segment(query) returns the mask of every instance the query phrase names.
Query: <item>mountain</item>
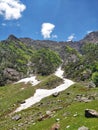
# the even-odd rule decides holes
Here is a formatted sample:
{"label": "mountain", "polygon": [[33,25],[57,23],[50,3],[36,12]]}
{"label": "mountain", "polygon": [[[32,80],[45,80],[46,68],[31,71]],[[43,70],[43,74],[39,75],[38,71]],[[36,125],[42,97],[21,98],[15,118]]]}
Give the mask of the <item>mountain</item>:
{"label": "mountain", "polygon": [[96,43],[94,44],[98,43],[98,32],[96,31],[97,32],[92,32],[86,35],[83,40],[81,40],[82,43],[86,43],[87,42],[92,43]]}
{"label": "mountain", "polygon": [[[13,35],[11,35],[5,40],[0,42],[0,85],[4,85],[4,84],[16,81],[33,73],[43,75],[48,75],[54,72],[61,63],[62,60],[63,62],[62,66],[65,71],[65,77],[72,78],[76,80],[81,80],[90,79],[93,73],[97,71],[97,61],[98,55],[97,57],[98,51],[98,32],[92,32],[86,36],[82,40],[75,42],[72,41],[68,42],[60,42],[45,40],[39,41],[41,40],[35,40],[28,38],[18,38]],[[79,75],[77,79],[77,74]],[[90,76],[85,76],[86,74]],[[87,78],[83,78],[83,76],[85,77]]]}
{"label": "mountain", "polygon": [[3,130],[53,130],[57,129],[58,130],[67,130],[65,129],[74,130],[86,129],[97,130],[98,128],[98,36],[98,32],[93,32],[88,34],[85,38],[79,41],[75,42],[59,42],[44,40],[43,41],[37,40],[33,40],[29,38],[18,38],[11,34],[6,40],[0,42],[0,87],[0,105],[0,129]]}
{"label": "mountain", "polygon": [[33,46],[32,45],[36,48],[38,49],[39,48],[44,47],[48,47],[57,51],[61,50],[64,46],[68,45],[73,48],[75,48],[75,49],[80,51],[82,46],[84,45],[82,44],[89,43],[94,43],[92,44],[98,43],[98,32],[96,31],[97,32],[92,32],[86,35],[82,40],[73,42],[74,41],[65,42],[67,41],[63,42],[65,41],[56,42],[58,41],[43,40],[39,41],[41,40],[35,40],[28,38],[20,38],[20,40],[29,46]]}
{"label": "mountain", "polygon": [[[21,78],[28,76],[33,73],[40,73],[42,75],[47,75],[54,72],[56,69],[61,63],[61,59],[57,53],[52,51],[53,50],[47,49],[49,48],[43,49],[43,48],[39,50],[34,49],[33,46],[29,46],[20,41],[19,39],[12,35],[10,35],[7,40],[3,41],[0,42],[0,85],[4,85],[9,83],[14,82],[20,79]],[[50,66],[50,70],[49,68]]]}

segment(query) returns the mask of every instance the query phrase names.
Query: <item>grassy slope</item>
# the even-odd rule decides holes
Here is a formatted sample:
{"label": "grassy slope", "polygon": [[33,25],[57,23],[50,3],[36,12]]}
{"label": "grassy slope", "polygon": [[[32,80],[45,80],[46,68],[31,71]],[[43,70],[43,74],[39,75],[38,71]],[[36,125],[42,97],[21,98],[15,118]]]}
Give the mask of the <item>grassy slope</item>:
{"label": "grassy slope", "polygon": [[[33,96],[34,93],[37,88],[43,88],[50,89],[52,85],[53,88],[57,86],[62,83],[62,79],[59,78],[53,75],[50,76],[45,77],[47,78],[44,77],[43,81],[38,85],[35,87],[33,87],[29,84],[22,84],[24,83],[18,84],[14,84],[3,87],[0,87],[0,130],[3,129],[1,130],[6,130],[13,127],[14,125],[15,127],[16,122],[13,122],[11,119],[11,117],[10,112],[11,114],[13,110],[18,107],[20,103],[31,96]],[[27,111],[27,115],[26,113],[23,113],[23,121],[22,119],[23,123],[25,119],[27,117],[29,117],[29,113]],[[35,113],[39,111],[38,110],[39,109],[35,107],[34,109],[37,110],[37,111],[35,111]],[[30,108],[30,112],[32,112],[31,110]]]}
{"label": "grassy slope", "polygon": [[[17,114],[21,114],[22,119],[18,121],[16,121],[12,120],[12,116],[15,114],[10,115],[7,113],[9,113],[18,106],[20,101],[22,101],[30,96],[32,96],[35,90],[35,87],[33,87],[29,84],[26,85],[22,84],[19,84],[15,85],[10,85],[5,87],[1,87],[0,90],[0,130],[8,130],[14,128],[21,130],[50,130],[50,127],[55,123],[57,118],[61,119],[60,120],[60,124],[61,128],[60,130],[65,130],[66,128],[66,126],[70,125],[70,126],[69,130],[77,130],[80,126],[84,125],[90,128],[92,129],[90,130],[97,130],[98,128],[98,124],[97,126],[98,120],[98,119],[92,118],[94,119],[88,119],[84,117],[84,111],[87,107],[88,108],[94,109],[98,111],[98,88],[90,89],[88,89],[83,86],[79,84],[76,84],[64,91],[60,93],[61,94],[57,97],[50,96],[42,100],[41,103],[38,103],[31,107],[31,108],[24,110]],[[96,98],[97,99],[89,103],[78,102],[74,101],[74,97],[75,98],[77,94],[82,94],[86,95],[97,94]],[[52,118],[46,119],[43,121],[39,122],[38,119],[43,115],[45,115],[45,112],[48,110],[52,110],[60,108],[58,107],[62,107],[62,109],[58,110],[53,114]],[[73,116],[77,111],[78,115],[79,116],[75,117]],[[45,83],[47,78],[42,83],[40,84],[44,84]],[[26,88],[23,90],[21,90],[21,88]],[[69,95],[66,93],[70,93],[70,95]],[[15,105],[12,104],[17,104]]]}
{"label": "grassy slope", "polygon": [[[55,98],[51,96],[49,97],[51,98],[47,98],[42,101],[43,103],[44,104],[48,102],[54,102],[54,104],[52,104],[46,107],[42,106],[40,109],[40,111],[43,111],[43,109],[48,110],[53,110],[54,108],[63,107],[63,108],[55,113],[53,117],[45,120],[41,122],[36,123],[35,125],[30,125],[32,126],[27,129],[30,130],[50,130],[50,127],[55,123],[57,118],[61,119],[60,120],[61,129],[59,130],[65,130],[68,125],[70,125],[71,126],[67,129],[70,130],[76,130],[80,127],[84,125],[84,126],[88,127],[92,130],[97,130],[98,128],[98,119],[96,118],[85,118],[84,114],[84,110],[88,108],[90,109],[94,109],[98,111],[98,88],[92,89],[88,89],[83,86],[79,85],[80,84],[76,84],[74,85],[63,92],[56,98]],[[88,95],[97,94],[96,99],[91,102],[87,103],[74,101],[74,99],[77,94],[81,94]],[[78,115],[76,117],[72,116],[77,112]],[[61,100],[63,102],[58,102],[57,100]],[[68,92],[72,93],[69,95],[67,95]]]}

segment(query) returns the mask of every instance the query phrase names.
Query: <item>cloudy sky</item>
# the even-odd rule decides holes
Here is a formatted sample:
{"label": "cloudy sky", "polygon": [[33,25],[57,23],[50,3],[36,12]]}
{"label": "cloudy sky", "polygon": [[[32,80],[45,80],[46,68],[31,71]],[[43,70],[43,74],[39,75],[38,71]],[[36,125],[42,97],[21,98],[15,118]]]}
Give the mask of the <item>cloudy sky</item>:
{"label": "cloudy sky", "polygon": [[17,37],[29,37],[33,39],[37,39],[41,40],[46,39],[50,40],[63,41],[72,41],[70,40],[76,41],[83,38],[87,33],[98,30],[98,0],[0,0],[0,40],[6,39],[11,33]]}

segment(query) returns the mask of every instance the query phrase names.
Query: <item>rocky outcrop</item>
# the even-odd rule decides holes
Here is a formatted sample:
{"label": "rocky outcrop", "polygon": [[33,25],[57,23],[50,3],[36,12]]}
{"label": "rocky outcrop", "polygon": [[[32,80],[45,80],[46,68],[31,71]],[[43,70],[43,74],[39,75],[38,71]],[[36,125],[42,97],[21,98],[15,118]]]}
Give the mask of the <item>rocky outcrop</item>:
{"label": "rocky outcrop", "polygon": [[96,32],[92,32],[86,35],[83,40],[80,41],[83,43],[88,43],[86,42],[93,43],[98,43],[98,31],[94,31]]}
{"label": "rocky outcrop", "polygon": [[80,94],[77,94],[74,100],[79,102],[83,102],[87,103],[93,101],[91,100],[95,100],[95,95],[88,95],[88,96]]}
{"label": "rocky outcrop", "polygon": [[85,117],[90,118],[98,118],[98,112],[96,110],[90,109],[86,109],[85,112]]}
{"label": "rocky outcrop", "polygon": [[7,80],[7,83],[10,83],[12,81],[16,81],[20,79],[20,77],[21,77],[19,72],[14,69],[10,68],[5,68],[4,73],[5,76]]}

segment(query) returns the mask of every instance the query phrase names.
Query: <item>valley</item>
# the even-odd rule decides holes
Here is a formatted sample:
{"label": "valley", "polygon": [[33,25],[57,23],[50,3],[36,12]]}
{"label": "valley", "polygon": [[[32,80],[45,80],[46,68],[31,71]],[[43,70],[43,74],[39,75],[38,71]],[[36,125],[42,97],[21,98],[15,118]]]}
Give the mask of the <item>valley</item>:
{"label": "valley", "polygon": [[31,38],[18,38],[11,34],[6,40],[0,42],[0,130],[52,130],[53,125],[58,124],[61,130],[80,130],[81,127],[85,127],[91,130],[98,130],[98,121],[97,114],[93,117],[86,117],[85,113],[87,109],[92,109],[98,112],[98,32],[92,32],[83,39],[79,41],[73,42],[74,41],[66,42],[60,42],[44,40],[43,41],[30,39]]}

